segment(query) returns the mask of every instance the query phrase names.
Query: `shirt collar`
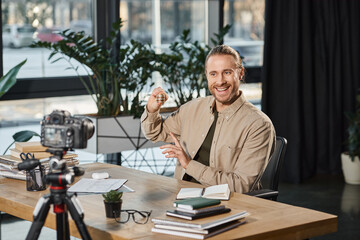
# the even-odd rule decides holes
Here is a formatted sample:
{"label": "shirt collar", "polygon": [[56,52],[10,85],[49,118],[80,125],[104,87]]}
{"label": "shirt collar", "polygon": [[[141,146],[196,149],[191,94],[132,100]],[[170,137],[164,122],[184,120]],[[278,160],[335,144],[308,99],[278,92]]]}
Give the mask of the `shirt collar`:
{"label": "shirt collar", "polygon": [[[238,109],[247,101],[242,91],[240,91],[240,95],[236,101],[234,102],[223,111],[220,113],[227,119],[228,119],[233,116]],[[212,95],[212,99],[210,102],[210,106],[209,106],[211,114],[212,113],[213,113],[215,105],[215,99]]]}

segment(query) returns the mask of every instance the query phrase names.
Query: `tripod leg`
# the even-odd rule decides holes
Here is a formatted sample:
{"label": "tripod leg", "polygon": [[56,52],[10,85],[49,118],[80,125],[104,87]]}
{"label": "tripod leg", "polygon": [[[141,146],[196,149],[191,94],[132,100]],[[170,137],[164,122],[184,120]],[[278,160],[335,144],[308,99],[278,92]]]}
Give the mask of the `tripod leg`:
{"label": "tripod leg", "polygon": [[70,238],[69,228],[68,219],[68,215],[66,211],[64,209],[64,212],[60,213],[56,213],[57,232],[57,240],[69,240]]}
{"label": "tripod leg", "polygon": [[45,221],[50,208],[51,200],[50,202],[50,198],[48,195],[39,199],[39,200],[35,208],[33,215],[34,216],[34,220],[28,233],[26,240],[35,240],[39,238],[40,233]]}
{"label": "tripod leg", "polygon": [[82,239],[87,240],[91,240],[91,237],[88,231],[84,222],[83,221],[84,213],[83,215],[83,210],[80,204],[75,195],[66,195],[65,199],[65,203],[71,215],[75,222]]}

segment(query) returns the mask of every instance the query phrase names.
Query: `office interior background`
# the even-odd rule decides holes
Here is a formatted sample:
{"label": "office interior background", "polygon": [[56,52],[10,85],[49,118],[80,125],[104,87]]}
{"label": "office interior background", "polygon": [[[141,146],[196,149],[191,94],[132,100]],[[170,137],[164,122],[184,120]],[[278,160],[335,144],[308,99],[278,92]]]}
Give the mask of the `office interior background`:
{"label": "office interior background", "polygon": [[[287,138],[288,146],[281,174],[279,201],[339,215],[339,232],[318,239],[359,239],[360,231],[356,229],[360,221],[360,186],[344,184],[340,156],[345,149],[348,122],[344,112],[354,111],[356,95],[360,86],[359,50],[360,2],[355,0],[344,1],[338,0],[269,0],[108,0],[104,1],[96,0],[1,0],[2,46],[0,50],[0,70],[3,75],[12,67],[27,58],[27,62],[19,72],[17,84],[0,99],[0,148],[1,154],[11,142],[12,133],[24,129],[40,129],[38,123],[42,117],[56,109],[68,110],[73,114],[83,114],[96,112],[96,106],[73,71],[67,69],[67,63],[60,61],[52,64],[48,59],[49,51],[42,48],[30,48],[28,42],[44,39],[58,41],[57,31],[68,29],[86,32],[97,40],[102,39],[109,35],[112,22],[121,17],[125,22],[121,30],[121,43],[125,44],[132,39],[151,44],[160,52],[166,51],[171,43],[186,29],[190,29],[191,39],[206,44],[211,44],[210,38],[228,23],[231,27],[223,42],[234,47],[243,58],[246,70],[246,83],[241,86],[247,98],[264,111],[273,122],[278,135]],[[80,162],[94,161],[101,157],[105,162],[107,157],[79,152]],[[141,95],[145,99],[151,91],[150,87]],[[174,106],[174,100],[170,98],[166,106]],[[155,84],[163,85],[160,77]]]}

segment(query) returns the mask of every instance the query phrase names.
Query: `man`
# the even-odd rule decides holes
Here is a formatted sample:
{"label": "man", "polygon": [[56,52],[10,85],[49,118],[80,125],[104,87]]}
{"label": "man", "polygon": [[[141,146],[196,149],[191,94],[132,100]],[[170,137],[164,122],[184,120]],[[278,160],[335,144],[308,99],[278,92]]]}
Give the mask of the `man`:
{"label": "man", "polygon": [[212,96],[195,99],[183,105],[175,112],[164,120],[158,112],[163,102],[156,102],[156,95],[164,94],[166,101],[168,97],[162,88],[154,89],[149,99],[141,119],[144,135],[149,139],[155,142],[159,141],[174,142],[175,145],[169,144],[161,147],[167,158],[178,158],[174,177],[178,179],[189,177],[207,186],[228,183],[230,190],[241,193],[259,189],[259,180],[272,153],[275,143],[275,131],[270,119],[263,113],[245,99],[244,95],[239,89],[240,83],[244,75],[244,68],[239,54],[229,46],[221,45],[213,48],[207,56],[205,66],[205,72],[208,82],[208,86]]}

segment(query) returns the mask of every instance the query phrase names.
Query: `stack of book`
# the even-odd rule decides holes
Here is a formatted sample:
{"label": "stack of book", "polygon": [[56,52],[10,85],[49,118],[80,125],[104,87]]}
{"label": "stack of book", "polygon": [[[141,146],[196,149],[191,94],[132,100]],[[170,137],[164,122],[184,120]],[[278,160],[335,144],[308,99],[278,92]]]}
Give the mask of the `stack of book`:
{"label": "stack of book", "polygon": [[[47,170],[49,169],[48,162],[45,161],[50,158],[52,154],[46,151],[47,147],[42,146],[40,142],[15,142],[15,148],[10,149],[10,155],[0,155],[0,176],[2,176],[24,180],[26,179],[25,173],[17,168],[18,164],[22,162],[20,155],[22,153],[31,153],[34,157],[36,159],[40,160]],[[69,167],[78,165],[79,163],[78,158],[76,160],[77,154],[67,154],[62,157],[67,161],[67,165]]]}
{"label": "stack of book", "polygon": [[24,171],[19,171],[17,167],[17,165],[23,160],[10,156],[12,155],[0,155],[0,176],[23,180],[26,180],[26,176]]}
{"label": "stack of book", "polygon": [[[44,159],[50,158],[52,155],[51,153],[46,151],[49,148],[47,147],[42,146],[40,142],[15,142],[15,148],[11,149],[10,150],[11,156],[15,157],[16,158],[21,159],[20,154],[23,153],[31,153],[34,157],[34,158],[39,160]],[[70,160],[71,160],[77,157],[77,154],[67,154],[63,156],[63,159]]]}
{"label": "stack of book", "polygon": [[222,202],[218,199],[210,199],[199,197],[195,198],[191,198],[182,200],[175,201],[174,204],[175,210],[168,210],[165,215],[175,217],[191,220],[212,216],[216,215],[230,212],[230,209],[225,207],[225,205],[218,205]]}
{"label": "stack of book", "polygon": [[230,214],[231,209],[221,204],[220,199],[224,200],[228,200],[230,196],[230,191],[227,183],[204,188],[182,188],[177,195],[178,200],[174,201],[173,205],[175,209],[166,211],[166,215],[165,218],[159,219],[156,218],[152,220],[155,224],[152,230],[152,232],[169,234],[179,236],[201,239],[207,238],[236,227],[244,223],[245,222],[245,218],[248,214],[246,211]]}
{"label": "stack of book", "polygon": [[152,228],[152,232],[172,235],[198,239],[204,239],[221,233],[232,229],[246,222],[245,218],[249,215],[246,211],[242,211],[232,215],[226,214],[222,218],[217,217],[213,217],[200,219],[190,222],[186,220],[174,220],[174,218],[153,218],[152,221],[154,223],[154,227]]}

